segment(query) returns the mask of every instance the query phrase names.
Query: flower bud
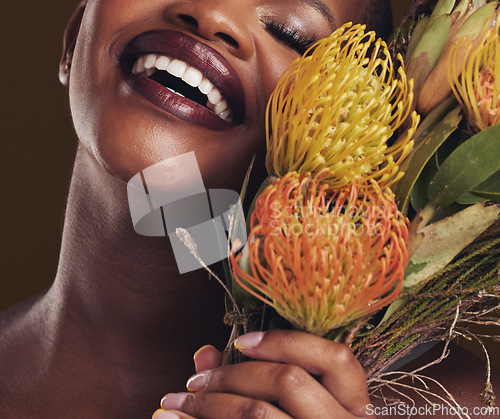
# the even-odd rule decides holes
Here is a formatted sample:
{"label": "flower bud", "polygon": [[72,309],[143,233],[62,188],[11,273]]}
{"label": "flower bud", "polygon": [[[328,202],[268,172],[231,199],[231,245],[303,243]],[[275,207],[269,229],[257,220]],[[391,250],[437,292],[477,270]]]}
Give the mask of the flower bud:
{"label": "flower bud", "polygon": [[414,87],[415,101],[413,105],[421,115],[426,116],[438,105],[451,96],[451,87],[447,79],[447,59],[454,44],[464,36],[478,45],[493,21],[498,2],[486,3],[486,0],[462,0],[455,6],[456,1],[450,0],[439,0],[436,5],[431,15],[421,18],[414,29],[407,50],[407,76],[414,79]]}
{"label": "flower bud", "polygon": [[498,18],[496,24],[486,35],[478,48],[475,42],[471,42],[464,38],[452,48],[448,62],[448,74],[451,87],[468,119],[469,127],[472,132],[477,132],[500,123],[500,42],[499,38],[500,24],[500,18]]}
{"label": "flower bud", "polygon": [[[417,109],[422,115],[427,115],[433,109],[449,97],[452,93],[451,86],[448,80],[448,59],[450,52],[457,42],[464,37],[466,37],[471,48],[477,48],[481,43],[485,34],[490,28],[497,13],[496,10],[498,3],[489,3],[472,12],[467,12],[452,25],[449,36],[444,49],[437,63],[423,85],[418,98]],[[461,51],[457,52],[457,57],[461,57],[465,51],[466,45],[461,43]],[[456,64],[460,67],[460,63]]]}

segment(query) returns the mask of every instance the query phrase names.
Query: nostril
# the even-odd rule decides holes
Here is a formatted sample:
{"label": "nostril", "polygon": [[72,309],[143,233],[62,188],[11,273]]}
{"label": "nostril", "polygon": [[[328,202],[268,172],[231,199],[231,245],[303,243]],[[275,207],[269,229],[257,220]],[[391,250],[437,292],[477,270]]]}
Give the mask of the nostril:
{"label": "nostril", "polygon": [[221,32],[218,32],[214,35],[216,35],[232,46],[237,47],[239,46],[238,42],[233,38],[230,36],[226,34]]}
{"label": "nostril", "polygon": [[183,14],[179,14],[178,17],[179,20],[187,24],[196,28],[198,27],[198,23],[196,19],[191,16]]}

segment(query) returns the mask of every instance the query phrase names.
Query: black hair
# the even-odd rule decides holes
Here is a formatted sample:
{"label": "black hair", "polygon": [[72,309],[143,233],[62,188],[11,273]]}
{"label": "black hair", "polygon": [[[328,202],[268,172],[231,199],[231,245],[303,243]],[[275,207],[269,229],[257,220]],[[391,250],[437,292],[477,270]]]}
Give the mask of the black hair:
{"label": "black hair", "polygon": [[392,33],[393,29],[391,5],[389,0],[369,0],[365,13],[364,20],[367,24],[367,28],[370,30],[375,30],[378,36],[379,37],[387,41]]}

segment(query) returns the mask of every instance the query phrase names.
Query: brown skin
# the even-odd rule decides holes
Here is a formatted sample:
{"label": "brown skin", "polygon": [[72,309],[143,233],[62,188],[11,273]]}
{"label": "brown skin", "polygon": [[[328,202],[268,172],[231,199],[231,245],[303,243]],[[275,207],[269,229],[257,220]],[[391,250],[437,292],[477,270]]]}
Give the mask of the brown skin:
{"label": "brown skin", "polygon": [[[298,54],[268,33],[258,19],[263,10],[296,25],[308,35],[328,36],[331,26],[317,11],[296,1],[217,0],[189,1],[159,0],[91,0],[77,10],[67,28],[60,77],[69,87],[71,110],[80,143],[70,187],[59,266],[54,284],[48,292],[0,316],[0,409],[3,418],[34,417],[138,418],[151,416],[164,393],[181,391],[193,371],[191,355],[207,341],[222,349],[229,334],[222,322],[223,294],[219,286],[201,271],[180,276],[167,239],[140,236],[132,229],[125,184],[137,172],[157,162],[192,150],[196,152],[206,187],[239,189],[252,153],[262,154],[264,146],[264,113],[267,100],[281,73]],[[183,405],[183,417],[214,418],[262,417],[295,418],[325,417],[325,411],[335,417],[363,417],[368,397],[363,371],[347,348],[303,333],[274,331],[266,335],[258,347],[245,352],[257,361],[216,370],[207,387]],[[209,131],[174,118],[124,89],[123,80],[118,76],[116,55],[132,37],[145,31],[158,28],[184,31],[213,47],[231,63],[244,83],[247,111],[244,124],[225,132]],[[337,23],[356,20],[367,1],[328,1],[328,5]],[[206,348],[197,355],[196,370],[217,369],[221,357],[214,349]],[[178,19],[179,14],[188,15],[198,22],[197,28]],[[238,47],[230,45],[220,33],[236,39]]]}

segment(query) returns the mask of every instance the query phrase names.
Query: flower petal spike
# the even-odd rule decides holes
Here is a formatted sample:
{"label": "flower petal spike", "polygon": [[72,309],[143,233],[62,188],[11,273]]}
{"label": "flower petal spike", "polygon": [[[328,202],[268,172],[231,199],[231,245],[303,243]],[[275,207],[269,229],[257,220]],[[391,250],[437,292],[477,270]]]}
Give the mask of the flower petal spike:
{"label": "flower petal spike", "polygon": [[406,247],[408,236],[407,220],[397,209],[394,196],[390,190],[382,191],[375,181],[359,183],[355,182],[331,195],[324,179],[331,176],[327,171],[322,171],[313,178],[308,174],[300,175],[294,171],[276,180],[259,195],[250,222],[251,229],[245,251],[231,256],[235,280],[248,292],[273,307],[277,313],[292,323],[296,328],[322,336],[334,329],[351,323],[382,308],[397,297],[401,287],[408,258]]}
{"label": "flower petal spike", "polygon": [[334,189],[347,185],[350,179],[359,177],[376,180],[382,189],[399,179],[404,173],[398,173],[399,165],[411,150],[412,144],[410,140],[420,120],[416,113],[411,114],[409,127],[405,135],[392,146],[387,145],[388,140],[409,116],[413,99],[412,80],[407,79],[401,57],[397,73],[385,42],[377,38],[374,32],[364,33],[365,26],[348,23],[334,32],[329,38],[322,39],[308,50],[304,55],[293,62],[279,82],[269,101],[266,116],[267,155],[266,164],[268,171],[282,176],[291,171],[297,171],[300,175],[309,172],[313,174],[327,168],[332,173],[325,180]]}
{"label": "flower petal spike", "polygon": [[448,74],[453,91],[468,119],[469,127],[474,133],[500,123],[500,17],[497,13],[495,25],[486,35],[481,45],[477,47],[465,38],[455,44],[449,56],[448,63]]}

